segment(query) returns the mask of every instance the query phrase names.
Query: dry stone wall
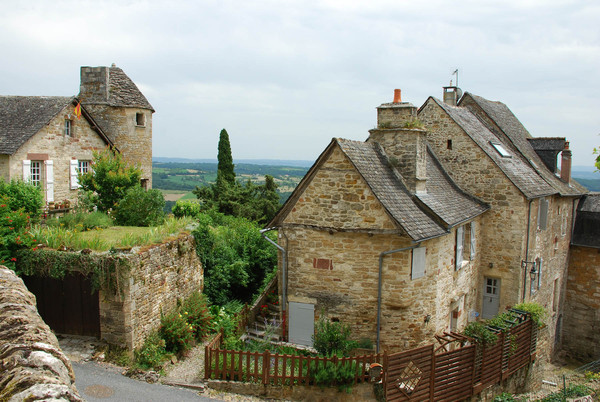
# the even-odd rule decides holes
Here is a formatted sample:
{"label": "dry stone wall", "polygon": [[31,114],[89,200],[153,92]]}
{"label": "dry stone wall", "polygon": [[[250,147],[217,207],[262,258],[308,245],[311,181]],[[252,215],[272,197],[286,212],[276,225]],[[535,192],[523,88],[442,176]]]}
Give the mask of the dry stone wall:
{"label": "dry stone wall", "polygon": [[12,402],[45,400],[43,401],[82,401],[75,387],[75,377],[70,362],[60,349],[56,337],[37,312],[35,296],[28,291],[23,282],[15,273],[4,266],[0,266],[0,400]]}
{"label": "dry stone wall", "polygon": [[102,338],[111,343],[125,346],[131,350],[140,347],[149,333],[159,327],[161,312],[167,313],[175,308],[178,300],[183,300],[195,291],[203,291],[203,270],[195,250],[195,242],[192,235],[185,234],[175,239],[132,254],[129,259],[131,271],[122,288],[122,295],[100,291],[100,321]]}

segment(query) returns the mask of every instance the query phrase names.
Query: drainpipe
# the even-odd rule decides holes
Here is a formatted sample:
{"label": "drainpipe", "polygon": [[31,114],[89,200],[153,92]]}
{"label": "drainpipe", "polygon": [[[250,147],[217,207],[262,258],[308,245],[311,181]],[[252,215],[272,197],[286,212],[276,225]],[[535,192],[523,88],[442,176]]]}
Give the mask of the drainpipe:
{"label": "drainpipe", "polygon": [[275,226],[270,228],[262,229],[260,232],[263,238],[273,245],[282,252],[282,310],[285,315],[287,298],[286,289],[286,267],[287,269],[286,262],[286,250],[275,242],[266,236],[266,232],[277,229]]}
{"label": "drainpipe", "polygon": [[377,336],[376,353],[379,353],[380,349],[380,327],[381,315],[382,293],[382,285],[383,263],[383,258],[387,255],[395,253],[404,251],[411,250],[420,246],[420,244],[415,244],[415,245],[403,248],[381,252],[379,256],[379,266],[378,289],[378,294],[377,317]]}
{"label": "drainpipe", "polygon": [[[529,261],[528,255],[529,249],[530,226],[531,218],[531,205],[533,200],[532,198],[529,202],[528,211],[527,233],[526,240],[526,250],[525,261]],[[527,285],[527,264],[525,264],[523,275],[523,289],[522,302],[525,302]]]}

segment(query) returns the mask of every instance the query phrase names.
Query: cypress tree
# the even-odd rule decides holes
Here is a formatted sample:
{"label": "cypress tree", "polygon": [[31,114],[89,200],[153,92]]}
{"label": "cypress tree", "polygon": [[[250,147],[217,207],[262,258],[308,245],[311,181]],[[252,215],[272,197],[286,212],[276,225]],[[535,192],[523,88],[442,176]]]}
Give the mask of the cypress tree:
{"label": "cypress tree", "polygon": [[225,129],[221,129],[218,147],[218,160],[217,181],[217,185],[227,184],[234,185],[235,183],[235,176],[234,167],[228,133]]}

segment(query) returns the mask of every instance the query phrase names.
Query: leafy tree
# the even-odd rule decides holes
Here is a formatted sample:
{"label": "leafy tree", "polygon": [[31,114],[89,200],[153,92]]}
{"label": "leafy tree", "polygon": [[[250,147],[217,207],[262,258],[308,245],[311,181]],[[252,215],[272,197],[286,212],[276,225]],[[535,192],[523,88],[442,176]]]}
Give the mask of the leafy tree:
{"label": "leafy tree", "polygon": [[115,209],[115,217],[117,224],[125,226],[142,226],[146,227],[159,225],[163,222],[164,218],[163,208],[165,203],[164,197],[160,191],[153,189],[146,191],[139,184],[127,190],[124,199],[119,201]]}
{"label": "leafy tree", "polygon": [[124,160],[121,154],[111,149],[107,148],[100,152],[94,152],[92,167],[88,172],[79,175],[79,182],[83,191],[96,193],[97,198],[96,205],[99,210],[105,212],[112,208],[115,208],[120,200],[124,198],[127,190],[139,184],[142,172],[139,167],[128,165]]}
{"label": "leafy tree", "polygon": [[595,165],[596,169],[600,171],[600,153],[598,149],[596,148],[594,148],[593,153],[597,155],[595,162]]}
{"label": "leafy tree", "polygon": [[33,220],[37,219],[40,213],[44,197],[39,187],[19,180],[12,180],[9,184],[0,179],[0,195],[4,195],[8,197],[7,201],[8,208],[12,211],[16,211],[23,207],[23,212],[28,213]]}
{"label": "leafy tree", "polygon": [[234,185],[236,184],[234,167],[230,143],[228,134],[226,130],[222,128],[220,135],[218,146],[218,159],[217,182],[217,186],[225,184]]}

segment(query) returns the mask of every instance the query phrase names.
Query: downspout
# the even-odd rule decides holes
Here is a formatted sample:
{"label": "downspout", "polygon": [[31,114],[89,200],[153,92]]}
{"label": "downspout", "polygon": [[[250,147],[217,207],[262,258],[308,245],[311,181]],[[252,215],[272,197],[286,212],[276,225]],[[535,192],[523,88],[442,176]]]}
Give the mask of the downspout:
{"label": "downspout", "polygon": [[286,289],[286,273],[287,269],[286,262],[286,250],[275,242],[266,236],[266,232],[277,229],[276,227],[273,227],[260,230],[260,233],[263,238],[273,245],[282,252],[282,310],[285,315],[286,307],[287,296]]}
{"label": "downspout", "polygon": [[377,317],[377,334],[376,353],[379,353],[380,349],[380,326],[381,316],[382,294],[382,285],[383,263],[383,258],[387,255],[395,253],[404,251],[411,250],[420,246],[420,244],[415,244],[415,245],[403,248],[381,252],[379,256],[379,266],[378,289],[378,294]]}
{"label": "downspout", "polygon": [[[526,240],[526,250],[525,261],[529,261],[528,255],[529,249],[530,226],[531,214],[531,205],[533,200],[532,198],[529,202],[528,211],[527,233]],[[523,289],[522,302],[525,302],[526,293],[527,285],[527,265],[526,263],[523,269],[524,273],[523,274]]]}

